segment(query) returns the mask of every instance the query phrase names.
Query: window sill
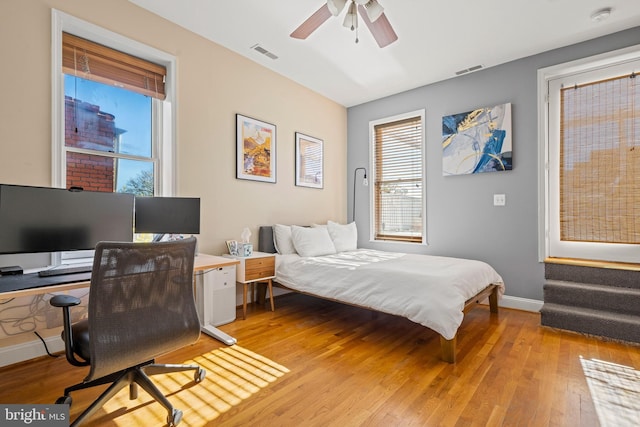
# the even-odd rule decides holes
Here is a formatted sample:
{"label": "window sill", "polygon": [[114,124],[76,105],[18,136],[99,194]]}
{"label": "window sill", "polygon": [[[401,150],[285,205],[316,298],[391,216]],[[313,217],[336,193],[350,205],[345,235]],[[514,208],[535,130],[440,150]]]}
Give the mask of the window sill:
{"label": "window sill", "polygon": [[559,264],[581,266],[611,269],[633,271],[640,271],[640,263],[628,263],[604,261],[582,259],[566,258],[557,258],[549,257],[544,259],[544,263]]}

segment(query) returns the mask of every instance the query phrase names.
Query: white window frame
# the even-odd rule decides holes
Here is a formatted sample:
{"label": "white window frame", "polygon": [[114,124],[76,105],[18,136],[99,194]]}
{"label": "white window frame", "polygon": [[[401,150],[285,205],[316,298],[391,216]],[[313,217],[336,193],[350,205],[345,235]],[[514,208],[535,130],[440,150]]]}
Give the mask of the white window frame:
{"label": "white window frame", "polygon": [[635,67],[634,62],[640,61],[640,44],[631,47],[538,70],[538,124],[539,146],[538,160],[539,176],[538,186],[539,210],[539,262],[551,257],[558,258],[573,258],[602,261],[639,263],[640,257],[640,245],[560,241],[559,236],[559,168],[553,168],[559,161],[559,130],[560,98],[559,89],[561,84],[574,85],[624,74],[623,70],[631,72],[634,66],[636,72],[640,71],[640,64]]}
{"label": "white window frame", "polygon": [[[369,221],[370,226],[369,231],[369,241],[384,244],[428,245],[427,236],[426,181],[426,152],[425,148],[426,142],[426,109],[422,109],[396,115],[375,120],[369,122],[369,173],[370,177],[369,194],[369,212],[370,216]],[[422,174],[422,241],[419,243],[415,242],[388,240],[379,240],[375,239],[375,188],[376,176],[375,161],[376,157],[375,148],[376,144],[375,137],[375,126],[397,121],[419,116],[422,124],[421,140]]]}
{"label": "white window frame", "polygon": [[[62,70],[62,33],[67,32],[112,48],[165,66],[167,71],[165,86],[166,100],[153,99],[152,106],[154,128],[152,130],[152,156],[155,160],[154,175],[154,190],[156,196],[174,196],[176,187],[176,150],[175,146],[176,136],[176,116],[173,104],[175,99],[176,77],[176,60],[174,56],[77,18],[52,8],[51,45],[52,56],[51,63],[52,98],[52,147],[51,151],[52,167],[52,186],[66,188],[66,165],[64,125],[64,76]],[[61,254],[52,254],[52,264],[57,265],[64,259],[82,258],[84,262],[93,251],[80,251]]]}

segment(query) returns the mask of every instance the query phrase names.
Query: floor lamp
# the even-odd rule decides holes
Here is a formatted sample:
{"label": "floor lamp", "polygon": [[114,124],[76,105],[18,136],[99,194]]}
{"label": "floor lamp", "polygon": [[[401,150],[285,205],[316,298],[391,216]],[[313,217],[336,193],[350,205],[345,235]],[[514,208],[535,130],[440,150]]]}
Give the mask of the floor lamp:
{"label": "floor lamp", "polygon": [[368,186],[367,172],[366,168],[363,167],[359,167],[354,170],[354,176],[353,185],[354,189],[353,192],[353,208],[352,213],[353,217],[353,221],[355,221],[356,191],[356,178],[358,170],[362,170],[364,171],[364,175],[362,183],[362,185],[367,186]]}

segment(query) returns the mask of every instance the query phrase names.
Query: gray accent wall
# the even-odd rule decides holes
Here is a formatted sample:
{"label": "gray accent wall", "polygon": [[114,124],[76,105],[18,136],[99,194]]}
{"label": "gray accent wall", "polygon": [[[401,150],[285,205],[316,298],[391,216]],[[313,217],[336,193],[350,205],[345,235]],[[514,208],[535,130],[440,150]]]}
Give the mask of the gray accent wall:
{"label": "gray accent wall", "polygon": [[[640,26],[618,33],[518,60],[348,108],[348,206],[347,219],[352,220],[354,201],[354,168],[362,167],[370,168],[369,149],[369,122],[420,109],[426,109],[426,188],[427,246],[408,244],[373,242],[369,240],[369,208],[371,187],[362,187],[362,171],[358,171],[356,182],[356,220],[360,247],[384,250],[479,259],[488,262],[502,275],[506,285],[506,296],[543,300],[544,264],[538,260],[538,176],[538,116],[537,73],[538,69],[635,45],[640,43]],[[442,177],[441,133],[443,116],[504,103],[512,103],[513,171]],[[493,194],[506,194],[506,207],[493,207]]]}

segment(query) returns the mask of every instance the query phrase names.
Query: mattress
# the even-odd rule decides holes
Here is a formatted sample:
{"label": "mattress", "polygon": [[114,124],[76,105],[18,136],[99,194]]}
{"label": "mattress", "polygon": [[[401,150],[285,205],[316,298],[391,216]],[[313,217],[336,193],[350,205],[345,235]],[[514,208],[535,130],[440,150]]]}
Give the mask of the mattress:
{"label": "mattress", "polygon": [[505,287],[502,278],[490,265],[481,261],[448,257],[390,252],[367,249],[359,249],[325,256],[305,257],[296,254],[276,255],[276,281],[293,290],[356,305],[407,318],[433,330],[449,340],[454,338],[463,319],[463,309],[467,301],[491,284],[498,285],[498,296],[504,294]]}

